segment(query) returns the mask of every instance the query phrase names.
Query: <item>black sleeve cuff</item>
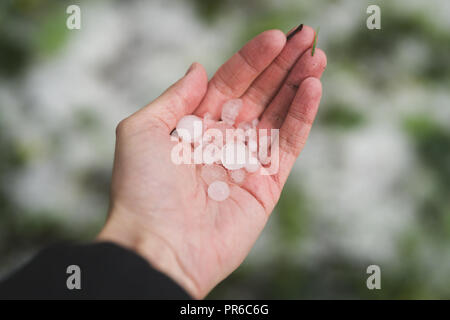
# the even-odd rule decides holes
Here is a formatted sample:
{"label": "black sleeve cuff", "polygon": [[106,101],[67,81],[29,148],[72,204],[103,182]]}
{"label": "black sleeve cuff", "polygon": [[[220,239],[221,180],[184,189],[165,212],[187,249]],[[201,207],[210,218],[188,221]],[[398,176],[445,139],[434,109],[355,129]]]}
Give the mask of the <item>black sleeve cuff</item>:
{"label": "black sleeve cuff", "polygon": [[[152,268],[148,262],[135,253],[112,243],[98,243],[86,245],[62,245],[54,246],[44,250],[27,264],[0,284],[0,299],[190,299],[189,295],[170,278]],[[73,288],[77,278],[75,273],[79,274],[80,289]],[[73,265],[79,267],[80,272],[68,271],[68,267]],[[69,284],[70,290],[67,284],[69,278]]]}

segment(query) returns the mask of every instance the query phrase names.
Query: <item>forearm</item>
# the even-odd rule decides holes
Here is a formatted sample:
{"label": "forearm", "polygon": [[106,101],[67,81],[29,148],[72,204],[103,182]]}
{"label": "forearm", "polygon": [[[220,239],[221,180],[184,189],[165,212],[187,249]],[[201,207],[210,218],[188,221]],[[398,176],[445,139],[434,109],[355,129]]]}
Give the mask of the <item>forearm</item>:
{"label": "forearm", "polygon": [[115,243],[132,251],[144,258],[152,267],[170,277],[195,299],[200,299],[206,296],[207,292],[202,292],[196,284],[195,281],[188,276],[180,263],[179,259],[169,243],[144,226],[146,225],[134,219],[134,215],[121,212],[121,209],[115,208],[113,213],[103,229],[97,237],[97,241],[106,241]]}

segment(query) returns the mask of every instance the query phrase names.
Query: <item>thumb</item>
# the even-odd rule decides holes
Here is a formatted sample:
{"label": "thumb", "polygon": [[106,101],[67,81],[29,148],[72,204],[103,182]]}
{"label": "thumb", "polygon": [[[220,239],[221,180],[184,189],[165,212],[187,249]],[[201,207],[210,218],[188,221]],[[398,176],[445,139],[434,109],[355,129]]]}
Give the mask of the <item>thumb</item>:
{"label": "thumb", "polygon": [[184,115],[192,113],[199,104],[206,92],[207,88],[208,80],[206,72],[203,66],[198,63],[193,63],[184,76],[170,87],[159,97],[137,113],[146,118],[159,122],[170,131],[174,129],[177,123]]}

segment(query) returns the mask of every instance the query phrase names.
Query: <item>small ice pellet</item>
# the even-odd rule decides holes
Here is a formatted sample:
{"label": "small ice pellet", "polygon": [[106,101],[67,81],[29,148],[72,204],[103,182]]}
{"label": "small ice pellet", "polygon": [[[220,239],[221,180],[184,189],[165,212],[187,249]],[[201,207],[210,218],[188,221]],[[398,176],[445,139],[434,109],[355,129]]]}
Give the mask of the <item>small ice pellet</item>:
{"label": "small ice pellet", "polygon": [[245,165],[246,151],[247,153],[246,147],[244,143],[239,142],[237,143],[228,143],[223,147],[222,152],[222,156],[221,160],[224,167],[229,170],[237,170],[243,168]]}
{"label": "small ice pellet", "polygon": [[200,145],[194,145],[194,150],[192,154],[192,163],[197,164],[202,164],[203,162],[203,145],[199,144]]}
{"label": "small ice pellet", "polygon": [[266,154],[262,152],[260,152],[258,157],[261,164],[268,165],[270,162],[270,157]]}
{"label": "small ice pellet", "polygon": [[213,182],[216,181],[226,181],[227,177],[227,173],[226,169],[219,165],[213,164],[209,165],[206,165],[202,166],[201,171],[201,176],[205,183],[209,185]]}
{"label": "small ice pellet", "polygon": [[217,121],[214,121],[211,114],[207,112],[207,113],[204,114],[203,119],[203,131],[205,131],[213,125]]}
{"label": "small ice pellet", "polygon": [[269,137],[267,136],[262,136],[261,138],[260,136],[259,143],[258,158],[261,163],[265,165],[266,165],[270,162],[269,153],[270,144],[269,141]]}
{"label": "small ice pellet", "polygon": [[[223,121],[219,121],[217,122],[216,122],[211,126],[207,132],[208,133],[210,129],[215,129],[220,131],[221,135],[220,139],[221,141],[220,145],[223,145],[225,142],[227,131],[228,130],[233,130],[233,126]],[[219,136],[216,136],[216,139],[219,140]],[[218,142],[220,141],[215,141]]]}
{"label": "small ice pellet", "polygon": [[226,102],[225,102],[222,108],[221,119],[225,122],[231,125],[233,125],[242,107],[243,103],[241,99],[233,99]]}
{"label": "small ice pellet", "polygon": [[226,143],[233,143],[238,142],[245,143],[246,136],[244,130],[242,129],[228,129],[226,133]]}
{"label": "small ice pellet", "polygon": [[199,140],[202,136],[202,128],[203,126],[202,119],[194,115],[187,115],[182,117],[177,124],[176,129],[178,134],[183,141],[190,142],[194,142]]}
{"label": "small ice pellet", "polygon": [[241,122],[237,127],[237,128],[242,129],[245,131],[252,128],[252,124],[248,122]]}
{"label": "small ice pellet", "polygon": [[252,156],[248,161],[245,166],[246,171],[250,173],[252,173],[257,172],[260,168],[261,166],[257,158]]}
{"label": "small ice pellet", "polygon": [[250,152],[256,152],[257,150],[257,141],[253,139],[250,139],[248,143],[248,147]]}
{"label": "small ice pellet", "polygon": [[210,143],[212,144],[207,144],[203,149],[203,157],[202,159],[204,164],[211,164],[221,160],[222,153],[222,149],[218,146],[214,144]]}
{"label": "small ice pellet", "polygon": [[245,179],[246,174],[245,170],[241,169],[237,169],[239,170],[233,170],[229,171],[229,175],[230,175],[232,181],[238,184],[242,183]]}
{"label": "small ice pellet", "polygon": [[220,181],[214,181],[209,185],[208,190],[208,196],[212,199],[219,202],[224,200],[228,198],[230,194],[230,190],[228,185],[226,182]]}

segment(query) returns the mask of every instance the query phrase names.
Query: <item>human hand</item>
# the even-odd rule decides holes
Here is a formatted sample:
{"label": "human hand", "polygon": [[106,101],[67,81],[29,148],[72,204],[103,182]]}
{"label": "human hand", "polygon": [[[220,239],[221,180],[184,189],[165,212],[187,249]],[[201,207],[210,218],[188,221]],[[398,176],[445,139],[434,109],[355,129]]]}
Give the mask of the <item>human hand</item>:
{"label": "human hand", "polygon": [[[215,286],[239,266],[247,255],[264,227],[278,199],[290,171],[305,143],[317,111],[321,96],[321,83],[319,79],[326,65],[326,56],[319,48],[312,57],[311,50],[314,37],[313,29],[306,26],[286,43],[286,36],[279,30],[266,31],[254,38],[220,68],[209,82],[204,68],[199,64],[193,64],[186,75],[155,100],[120,123],[117,128],[117,139],[111,191],[111,201],[108,221],[97,238],[102,241],[112,241],[134,250],[148,260],[150,264],[176,281],[195,298],[203,298]],[[226,101],[238,97],[243,100],[244,106],[237,121],[260,118],[259,128],[279,128],[280,145],[279,172],[273,175],[249,175],[242,186],[231,185],[229,198],[221,202],[212,201],[207,195],[207,186],[202,180],[197,165],[175,165],[171,160],[171,151],[174,145],[170,135],[178,120],[186,114],[204,115],[207,111],[219,119],[221,105]]]}

